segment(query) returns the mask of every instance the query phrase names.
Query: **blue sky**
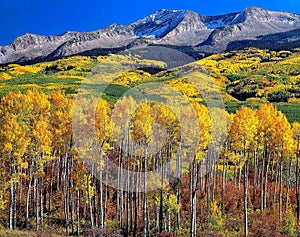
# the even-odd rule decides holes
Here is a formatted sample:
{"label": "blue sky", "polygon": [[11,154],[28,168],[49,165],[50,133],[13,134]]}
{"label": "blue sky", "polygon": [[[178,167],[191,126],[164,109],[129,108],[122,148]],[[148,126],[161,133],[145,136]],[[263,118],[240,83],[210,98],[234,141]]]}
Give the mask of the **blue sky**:
{"label": "blue sky", "polygon": [[121,1],[107,0],[37,0],[0,0],[0,20],[1,24],[0,31],[0,45],[9,44],[18,36],[28,32],[46,35],[58,35],[70,30],[77,31],[90,31],[102,28],[113,23],[128,24],[134,21],[152,13],[157,10],[162,8],[171,9],[189,9],[205,15],[213,15],[231,12],[236,12],[241,10],[248,6],[257,6],[272,10],[288,11],[300,14],[300,0],[203,0],[147,0],[143,1],[139,0],[125,0]]}

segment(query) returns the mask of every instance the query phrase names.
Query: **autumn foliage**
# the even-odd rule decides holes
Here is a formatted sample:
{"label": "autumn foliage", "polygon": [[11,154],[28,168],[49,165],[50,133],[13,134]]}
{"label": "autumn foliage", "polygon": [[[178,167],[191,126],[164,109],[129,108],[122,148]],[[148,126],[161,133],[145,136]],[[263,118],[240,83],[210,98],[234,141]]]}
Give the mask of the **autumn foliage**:
{"label": "autumn foliage", "polygon": [[[180,141],[180,131],[185,124],[180,124],[180,119],[163,104],[147,103],[137,106],[131,97],[123,97],[115,106],[102,99],[97,99],[94,119],[90,117],[91,108],[87,106],[74,109],[74,100],[68,97],[62,92],[56,92],[49,95],[36,91],[28,91],[24,94],[10,92],[0,100],[0,157],[1,161],[0,174],[0,190],[1,226],[12,229],[34,229],[39,233],[53,231],[50,226],[55,226],[57,233],[72,235],[117,236],[140,236],[143,232],[150,236],[240,236],[244,233],[255,236],[298,236],[300,195],[299,172],[300,126],[297,122],[290,124],[284,115],[271,104],[263,104],[257,109],[243,107],[234,114],[226,114],[227,126],[225,133],[226,140],[217,150],[209,151],[208,147],[212,140],[213,126],[208,109],[201,104],[193,104],[192,108],[195,112],[199,127],[198,133],[199,143],[195,150],[194,156],[189,163],[183,162],[185,141]],[[155,170],[161,168],[156,179],[142,175],[129,178],[125,175],[128,170],[139,172]],[[84,122],[75,134],[81,134],[79,141],[75,142],[72,124],[74,114]],[[157,152],[152,152],[149,147],[154,146],[162,127],[164,132]],[[144,186],[156,185],[160,188],[144,193]],[[96,135],[95,140],[84,140],[93,129]],[[117,180],[116,188],[111,187],[110,180]],[[190,116],[185,111],[181,111],[181,116]],[[157,132],[152,124],[159,124]],[[134,192],[127,191],[134,187]],[[176,172],[177,179],[172,178]]]}

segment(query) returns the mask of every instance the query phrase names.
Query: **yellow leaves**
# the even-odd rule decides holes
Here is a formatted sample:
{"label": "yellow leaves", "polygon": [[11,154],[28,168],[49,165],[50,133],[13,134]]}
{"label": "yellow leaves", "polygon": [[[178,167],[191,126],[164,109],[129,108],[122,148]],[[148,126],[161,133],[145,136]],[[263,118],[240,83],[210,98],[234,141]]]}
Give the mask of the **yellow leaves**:
{"label": "yellow leaves", "polygon": [[293,206],[289,205],[285,213],[283,220],[282,231],[283,233],[288,235],[289,236],[294,237],[298,236],[297,231],[298,225],[297,220],[294,214],[293,210]]}
{"label": "yellow leaves", "polygon": [[9,70],[12,75],[17,76],[27,73],[31,73],[35,74],[43,70],[43,67],[38,64],[33,65],[29,65],[23,66],[16,64],[10,64],[9,66]]}
{"label": "yellow leaves", "polygon": [[237,163],[239,162],[240,158],[240,154],[239,154],[235,152],[229,152],[228,157],[229,161],[236,164]]}
{"label": "yellow leaves", "polygon": [[148,73],[138,70],[136,71],[132,71],[121,73],[122,74],[115,79],[117,80],[114,80],[114,83],[121,85],[133,85],[145,81],[150,78],[151,75]]}
{"label": "yellow leaves", "polygon": [[193,153],[198,162],[203,158],[207,151],[208,146],[211,140],[211,134],[212,126],[210,117],[206,106],[197,103],[193,103],[190,107],[183,108],[180,112],[180,122],[178,126],[180,126],[181,140],[183,147],[182,151],[184,156],[188,156]]}
{"label": "yellow leaves", "polygon": [[70,142],[71,136],[71,112],[72,104],[70,100],[71,99],[64,98],[67,97],[63,93],[58,91],[51,95],[50,99],[51,101],[51,105],[50,116],[49,120],[51,128],[51,133],[53,137],[52,141],[52,145],[53,149],[62,149],[69,140]]}
{"label": "yellow leaves", "polygon": [[210,59],[203,59],[197,62],[200,65],[205,66],[203,67],[207,69],[211,72],[215,74],[220,74],[220,70],[218,64],[218,62],[214,60]]}
{"label": "yellow leaves", "polygon": [[3,151],[6,152],[10,151],[14,148],[13,147],[11,143],[7,143],[3,145]]}
{"label": "yellow leaves", "polygon": [[233,124],[232,124],[230,133],[233,144],[233,147],[237,150],[235,151],[249,150],[254,148],[255,137],[257,133],[258,119],[256,115],[256,111],[251,109],[251,108],[246,107],[242,107],[241,109],[237,111],[234,117]]}
{"label": "yellow leaves", "polygon": [[81,71],[89,71],[94,65],[93,61],[90,57],[82,56],[72,56],[74,57],[65,58],[57,60],[53,62],[51,62],[41,63],[40,66],[44,68],[42,69],[57,71],[61,72],[74,70]]}
{"label": "yellow leaves", "polygon": [[258,126],[259,137],[262,143],[267,143],[271,149],[276,150],[283,152],[287,154],[291,152],[293,146],[292,133],[291,127],[288,121],[285,116],[272,105],[270,104],[264,104],[259,107],[257,114],[259,121],[259,128]]}
{"label": "yellow leaves", "polygon": [[109,151],[113,150],[113,148],[110,143],[107,142],[106,144],[105,142],[102,148],[103,154],[106,154],[107,151]]}
{"label": "yellow leaves", "polygon": [[41,92],[31,91],[27,91],[25,95],[23,95],[29,110],[27,115],[28,125],[28,130],[27,135],[30,139],[30,147],[33,153],[37,156],[42,153],[46,158],[51,152],[51,147],[52,137],[50,125],[49,121],[50,115],[50,104],[49,99],[47,95]]}
{"label": "yellow leaves", "polygon": [[200,61],[197,62],[212,73],[217,75],[221,73],[232,74],[240,72],[242,70],[246,70],[253,69],[251,68],[258,66],[261,61],[261,53],[257,52],[254,54],[249,54],[248,51],[240,51],[236,53],[235,52],[229,53],[222,53],[217,55],[213,55],[209,57],[200,60]]}
{"label": "yellow leaves", "polygon": [[144,144],[147,144],[150,140],[151,133],[152,131],[152,126],[154,122],[154,119],[152,115],[152,111],[151,107],[149,103],[144,103],[139,106],[135,112],[134,118],[133,121],[133,133],[132,131],[135,140],[139,141]]}
{"label": "yellow leaves", "polygon": [[[180,125],[177,117],[175,113],[169,108],[166,105],[162,104],[154,104],[153,109],[153,115],[155,119],[155,122],[159,124],[161,126],[161,130],[159,131],[165,130],[167,134],[165,134],[165,139],[172,143],[179,139],[180,134]],[[160,141],[157,142],[163,142],[159,138]]]}
{"label": "yellow leaves", "polygon": [[210,117],[208,111],[207,107],[203,105],[196,103],[192,105],[194,109],[198,118],[199,126],[199,145],[198,150],[201,151],[205,150],[207,147],[210,141],[211,137],[211,126],[212,126]]}
{"label": "yellow leaves", "polygon": [[34,125],[33,132],[32,130],[33,136],[33,141],[34,141],[36,146],[38,146],[38,149],[36,149],[36,154],[40,154],[38,153],[43,152],[46,154],[50,154],[51,150],[52,135],[50,129],[49,130],[49,125],[45,118],[41,116],[41,120],[36,121]]}
{"label": "yellow leaves", "polygon": [[57,78],[66,79],[70,79],[71,78],[76,79],[83,80],[86,78],[82,76],[72,75],[57,75]]}
{"label": "yellow leaves", "polygon": [[23,169],[27,169],[28,167],[28,162],[22,162],[21,165],[22,170]]}
{"label": "yellow leaves", "polygon": [[41,92],[34,91],[28,90],[25,96],[27,97],[28,101],[33,107],[33,112],[35,116],[40,116],[46,114],[50,112],[50,103],[47,95]]}
{"label": "yellow leaves", "polygon": [[287,155],[291,154],[293,147],[294,143],[293,139],[293,135],[292,131],[291,126],[287,119],[283,113],[279,111],[275,122],[275,132],[273,135],[273,139],[277,145],[277,149]]}
{"label": "yellow leaves", "polygon": [[12,78],[12,76],[7,73],[3,72],[4,73],[0,73],[0,81],[3,80],[8,80]]}
{"label": "yellow leaves", "polygon": [[3,210],[4,210],[6,206],[7,200],[5,200],[4,195],[4,194],[3,190],[0,190],[0,209]]}
{"label": "yellow leaves", "polygon": [[51,101],[53,106],[55,106],[55,108],[62,108],[67,105],[64,104],[67,102],[67,99],[65,99],[65,95],[63,94],[59,91],[56,92],[51,95]]}
{"label": "yellow leaves", "polygon": [[105,141],[106,143],[112,135],[112,131],[111,114],[110,108],[108,103],[104,100],[100,98],[98,101],[96,108],[95,117],[95,124],[96,132],[98,136],[99,144],[100,144],[104,145]]}
{"label": "yellow leaves", "polygon": [[97,104],[97,98],[89,98],[81,97],[76,99],[73,109],[72,118],[72,130],[74,138],[75,144],[78,148],[78,152],[82,158],[89,159],[97,159],[99,152],[99,145],[95,125],[96,121],[95,112],[95,108]]}
{"label": "yellow leaves", "polygon": [[29,144],[29,140],[26,136],[26,134],[24,128],[19,124],[17,115],[11,114],[7,114],[3,115],[2,113],[1,117],[2,117],[0,122],[1,126],[0,137],[0,146],[2,151],[7,154],[7,157],[13,156],[18,159],[22,157],[26,150],[27,145]]}
{"label": "yellow leaves", "polygon": [[258,131],[261,138],[270,138],[270,137],[273,133],[275,131],[274,124],[274,120],[277,113],[277,109],[274,106],[270,104],[262,104],[257,111],[257,114],[259,121]]}
{"label": "yellow leaves", "polygon": [[297,141],[299,142],[300,140],[300,123],[298,122],[294,122],[292,125],[293,138]]}
{"label": "yellow leaves", "polygon": [[219,108],[210,108],[211,123],[212,129],[212,137],[213,141],[211,141],[217,145],[218,145],[223,143],[227,134],[227,123],[231,124],[230,118],[231,118],[229,114],[223,109]]}
{"label": "yellow leaves", "polygon": [[[184,146],[191,146],[191,145],[196,143],[198,139],[199,135],[199,133],[198,133],[200,125],[197,120],[198,118],[196,111],[193,108],[193,106],[189,106],[186,108],[182,108],[180,112],[180,124],[181,140]],[[191,122],[191,121],[195,121],[196,122]]]}
{"label": "yellow leaves", "polygon": [[128,97],[123,97],[117,101],[113,110],[112,118],[113,122],[112,127],[113,125],[113,130],[114,138],[118,140],[119,144],[123,140],[127,140],[129,135],[128,131],[130,130],[131,126],[131,119],[135,110],[136,104],[135,100],[130,96]]}
{"label": "yellow leaves", "polygon": [[88,173],[87,169],[86,168],[83,163],[79,162],[77,164],[76,162],[75,170],[71,173],[71,177],[73,178],[75,183],[72,191],[70,192],[79,191],[83,191],[83,196],[86,203],[88,203],[90,197],[91,198],[94,196],[95,192],[94,186],[92,184],[92,175]]}
{"label": "yellow leaves", "polygon": [[225,222],[225,218],[222,213],[220,206],[219,207],[216,201],[213,201],[210,206],[210,207],[209,226],[211,230],[216,231],[220,231],[224,226]]}
{"label": "yellow leaves", "polygon": [[1,210],[5,209],[6,204],[7,202],[7,198],[5,196],[6,191],[9,186],[9,183],[7,174],[6,174],[4,169],[3,168],[2,166],[0,169],[0,208]]}
{"label": "yellow leaves", "polygon": [[203,150],[198,150],[196,153],[196,157],[195,155],[196,161],[198,161],[198,162],[204,159],[205,152],[201,151]]}
{"label": "yellow leaves", "polygon": [[[246,97],[253,96],[252,91],[258,97],[267,99],[270,93],[280,90],[290,90],[295,87],[299,73],[299,63],[300,59],[299,52],[294,52],[284,51],[277,52],[268,50],[261,50],[252,48],[213,55],[202,59],[196,63],[200,65],[216,78],[227,77],[227,81],[219,80],[218,85],[226,91],[237,98],[241,98],[239,93],[243,94],[244,92],[249,93]],[[291,92],[290,97],[296,96],[296,92]],[[227,97],[225,100],[231,99]]]}
{"label": "yellow leaves", "polygon": [[[35,170],[35,175],[43,175],[42,169],[43,169],[45,162],[53,158],[50,156],[52,149],[51,144],[52,140],[52,136],[49,123],[50,104],[48,98],[44,93],[29,91],[24,94],[11,92],[1,99],[0,104],[0,124],[2,129],[0,132],[0,146],[3,158],[9,159],[11,167],[17,167],[23,169],[28,168],[28,162],[35,162],[37,165],[37,170]],[[22,173],[22,171],[17,174],[18,178]]]}
{"label": "yellow leaves", "polygon": [[[246,107],[242,107],[234,116],[234,119],[230,131],[230,136],[232,148],[237,152],[246,151],[250,151],[256,148],[261,150],[267,148],[269,152],[274,151],[278,151],[285,156],[291,153],[293,149],[294,145],[293,134],[291,128],[291,126],[285,116],[272,105],[270,104],[262,104],[257,111]],[[297,124],[295,127],[295,133],[296,131]]]}
{"label": "yellow leaves", "polygon": [[[188,80],[184,78],[180,78],[182,79],[178,79],[170,81],[170,85],[177,90],[181,92],[188,98],[193,98],[195,101],[195,99],[198,95],[199,98],[199,91],[194,87],[196,86],[188,82]],[[202,101],[202,99],[201,99],[197,101]]]}
{"label": "yellow leaves", "polygon": [[132,117],[131,123],[132,125],[132,129],[131,133],[134,140],[142,145],[146,145],[150,148],[150,152],[158,152],[161,148],[167,144],[176,144],[180,136],[179,131],[180,131],[179,122],[174,112],[169,108],[163,104],[155,103],[143,103],[137,108]]}
{"label": "yellow leaves", "polygon": [[163,199],[164,206],[167,212],[171,212],[171,213],[175,214],[179,212],[182,206],[179,202],[179,205],[177,202],[177,198],[175,194],[168,194],[170,195],[165,195]]}

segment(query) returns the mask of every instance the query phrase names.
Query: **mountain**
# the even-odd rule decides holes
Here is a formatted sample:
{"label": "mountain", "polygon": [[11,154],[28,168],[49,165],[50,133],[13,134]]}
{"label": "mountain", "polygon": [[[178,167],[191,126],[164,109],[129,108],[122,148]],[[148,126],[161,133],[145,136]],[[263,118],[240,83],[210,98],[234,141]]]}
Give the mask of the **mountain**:
{"label": "mountain", "polygon": [[[196,53],[200,55],[220,52],[237,47],[244,47],[255,44],[254,42],[262,41],[262,37],[270,38],[277,33],[286,34],[284,43],[295,42],[295,34],[287,33],[295,30],[300,29],[300,15],[291,13],[275,11],[271,11],[256,7],[249,7],[240,12],[214,16],[205,16],[189,10],[170,10],[162,9],[144,18],[130,24],[126,26],[118,24],[114,24],[100,30],[89,32],[70,32],[57,36],[45,36],[28,33],[15,39],[10,45],[4,46],[0,46],[0,64],[15,63],[27,63],[31,62],[51,60],[73,55],[103,55],[120,51],[125,49],[141,47],[147,45],[164,45],[175,46],[179,49],[189,47],[193,55]],[[275,41],[270,42],[273,46],[280,42]]]}
{"label": "mountain", "polygon": [[300,28],[300,15],[290,13],[274,11],[269,11],[261,8],[253,7],[249,7],[237,14],[231,20],[227,21],[227,23],[220,27],[218,27],[209,35],[208,39],[201,43],[197,46],[200,50],[213,53],[220,52],[224,51],[229,43],[234,41],[247,40],[255,40],[259,37],[263,35],[267,35],[294,30]]}
{"label": "mountain", "polygon": [[97,48],[108,48],[121,47],[132,42],[133,39],[138,38],[124,26],[115,24],[114,24],[103,29],[96,31],[84,33],[82,32],[66,32],[65,34],[58,36],[44,36],[28,33],[15,39],[10,45],[0,47],[0,63],[16,62],[20,63],[36,59],[46,59],[47,57],[54,58],[60,58],[66,56],[74,55],[85,51]]}

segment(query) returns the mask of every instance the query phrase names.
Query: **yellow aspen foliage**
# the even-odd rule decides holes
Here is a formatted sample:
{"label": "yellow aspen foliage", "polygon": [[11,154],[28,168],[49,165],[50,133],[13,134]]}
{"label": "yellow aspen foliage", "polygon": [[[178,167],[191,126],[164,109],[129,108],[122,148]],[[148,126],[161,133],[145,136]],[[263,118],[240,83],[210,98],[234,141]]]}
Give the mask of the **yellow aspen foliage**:
{"label": "yellow aspen foliage", "polygon": [[232,142],[232,147],[237,151],[248,151],[254,148],[255,137],[257,133],[258,119],[256,113],[256,111],[250,108],[246,107],[242,107],[241,109],[237,111],[234,117],[233,122],[231,128],[230,134]]}
{"label": "yellow aspen foliage", "polygon": [[[22,95],[19,93],[16,94],[11,92],[12,93],[8,93],[6,97],[2,98],[0,105],[0,124],[1,128],[0,135],[0,144],[1,156],[3,159],[10,160],[11,167],[25,167],[27,166],[26,162],[23,158],[29,144],[30,140],[27,135],[28,129],[28,125],[24,121],[24,111],[22,111],[23,106],[21,101]],[[16,180],[20,176],[15,176]]]}
{"label": "yellow aspen foliage", "polygon": [[211,140],[211,130],[212,126],[211,121],[207,107],[201,104],[195,103],[194,102],[193,107],[196,113],[198,120],[199,128],[198,132],[199,144],[197,148],[196,154],[196,158],[198,161],[202,159],[206,151]]}
{"label": "yellow aspen foliage", "polygon": [[133,137],[136,141],[141,143],[142,144],[146,145],[150,142],[150,138],[152,134],[152,126],[154,122],[154,119],[151,106],[149,103],[142,103],[137,109],[133,117],[134,118],[132,123],[133,125],[133,129],[132,131]]}
{"label": "yellow aspen foliage", "polygon": [[129,131],[131,127],[131,120],[134,115],[134,112],[136,107],[136,103],[134,99],[130,96],[126,97],[123,97],[117,101],[117,102],[114,107],[112,117],[113,122],[112,126],[114,139],[117,139],[119,143],[120,143],[126,139],[127,140],[128,139]]}
{"label": "yellow aspen foliage", "polygon": [[86,98],[82,97],[75,100],[72,116],[73,124],[72,129],[74,138],[79,155],[83,158],[88,159],[96,159],[98,154],[95,153],[97,146],[97,135],[95,125],[96,120],[95,119],[95,113],[97,102],[97,98]]}
{"label": "yellow aspen foliage", "polygon": [[213,143],[216,150],[221,151],[221,150],[227,134],[227,123],[229,119],[230,118],[228,114],[224,109],[218,108],[212,108],[210,109],[211,121],[211,142]]}
{"label": "yellow aspen foliage", "polygon": [[295,146],[296,152],[300,152],[298,151],[300,147],[299,148],[300,144],[300,123],[298,122],[294,122],[292,125],[292,129],[293,137],[295,141]]}
{"label": "yellow aspen foliage", "polygon": [[[200,140],[199,142],[200,132],[200,124],[198,120],[198,114],[194,108],[193,107],[193,103],[192,105],[184,108],[181,108],[180,113],[180,137],[182,152],[183,157],[189,157],[191,153],[192,154],[196,154]],[[184,163],[186,161],[188,162],[182,166],[188,166],[189,160],[183,159]]]}
{"label": "yellow aspen foliage", "polygon": [[293,146],[292,133],[291,126],[286,117],[286,116],[276,109],[273,105],[269,104],[263,104],[258,108],[257,115],[259,120],[258,133],[261,144],[265,144],[269,150],[284,152],[285,155],[291,152]]}
{"label": "yellow aspen foliage", "polygon": [[153,109],[155,114],[156,119],[155,117],[156,122],[160,124],[164,128],[166,129],[167,133],[167,139],[170,141],[174,141],[179,139],[179,137],[180,125],[177,117],[175,113],[168,108],[168,107],[163,104],[155,104]]}
{"label": "yellow aspen foliage", "polygon": [[225,224],[225,216],[223,216],[222,212],[220,207],[216,201],[213,201],[210,206],[209,226],[210,229],[214,231],[219,231],[223,229]]}
{"label": "yellow aspen foliage", "polygon": [[112,136],[112,128],[111,113],[109,105],[106,101],[100,98],[97,103],[95,115],[95,127],[99,144],[101,148],[108,148],[109,150],[109,141]]}
{"label": "yellow aspen foliage", "polygon": [[74,181],[74,185],[71,191],[71,192],[78,191],[82,191],[83,193],[84,200],[87,204],[89,202],[89,198],[90,198],[94,197],[95,193],[95,189],[92,183],[92,175],[88,173],[87,169],[86,168],[82,162],[79,161],[75,163],[74,171],[71,173],[71,177],[72,177]]}
{"label": "yellow aspen foliage", "polygon": [[257,116],[259,121],[258,128],[258,138],[261,144],[264,144],[270,146],[274,146],[271,139],[272,138],[272,134],[275,134],[275,129],[276,131],[275,124],[275,118],[278,112],[276,108],[271,104],[262,104],[257,111]]}
{"label": "yellow aspen foliage", "polygon": [[170,195],[165,195],[163,198],[164,207],[166,211],[171,213],[175,215],[175,214],[179,212],[182,206],[179,202],[179,205],[177,202],[177,198],[175,194],[168,194]]}
{"label": "yellow aspen foliage", "polygon": [[50,98],[51,104],[51,111],[50,118],[51,132],[53,137],[52,141],[52,145],[53,149],[59,150],[61,151],[65,150],[68,146],[66,148],[65,144],[67,144],[71,142],[71,134],[72,130],[71,125],[72,101],[69,99],[65,98],[65,96],[62,92],[58,91],[54,93],[53,93]]}
{"label": "yellow aspen foliage", "polygon": [[272,140],[276,145],[277,151],[282,152],[284,156],[291,154],[294,145],[293,134],[290,123],[288,121],[286,117],[282,112],[278,111],[275,123],[275,131],[273,134]]}
{"label": "yellow aspen foliage", "polygon": [[8,80],[12,78],[12,76],[7,73],[0,73],[0,81],[3,80]]}

